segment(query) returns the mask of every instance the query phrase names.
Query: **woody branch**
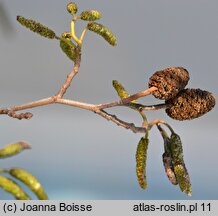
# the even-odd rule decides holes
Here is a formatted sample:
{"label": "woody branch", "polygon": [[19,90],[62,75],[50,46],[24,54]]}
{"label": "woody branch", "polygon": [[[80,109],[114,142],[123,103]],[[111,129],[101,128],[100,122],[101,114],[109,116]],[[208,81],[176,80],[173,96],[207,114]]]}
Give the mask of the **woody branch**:
{"label": "woody branch", "polygon": [[134,104],[130,102],[139,98],[144,97],[150,94],[158,88],[152,87],[146,90],[139,92],[121,100],[103,104],[98,104],[96,105],[72,100],[64,99],[63,97],[70,85],[73,79],[76,75],[78,73],[81,61],[81,55],[80,51],[76,58],[73,70],[68,74],[67,78],[56,95],[46,98],[31,102],[26,104],[0,109],[0,114],[5,114],[11,117],[19,119],[29,119],[32,117],[32,113],[28,112],[24,113],[16,113],[16,111],[19,111],[47,105],[57,103],[75,107],[91,111],[97,114],[106,119],[115,123],[119,126],[129,129],[135,133],[145,133],[146,129],[145,127],[137,127],[132,123],[125,122],[118,118],[114,115],[108,113],[103,109],[110,108],[120,106],[134,107],[139,110],[155,110],[164,107],[164,105],[157,105],[147,106],[140,104]]}

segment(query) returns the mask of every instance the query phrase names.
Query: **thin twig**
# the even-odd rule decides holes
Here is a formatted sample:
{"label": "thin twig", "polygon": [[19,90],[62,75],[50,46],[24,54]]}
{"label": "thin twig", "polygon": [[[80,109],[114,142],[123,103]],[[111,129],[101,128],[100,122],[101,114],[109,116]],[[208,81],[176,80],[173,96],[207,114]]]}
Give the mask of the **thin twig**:
{"label": "thin twig", "polygon": [[148,124],[148,129],[150,130],[154,125],[161,124],[165,124],[165,121],[158,119],[154,119],[153,121]]}
{"label": "thin twig", "polygon": [[132,95],[126,98],[122,99],[122,102],[123,104],[131,102],[131,101],[139,99],[139,98],[144,97],[150,94],[158,89],[157,87],[151,87],[145,90]]}
{"label": "thin twig", "polygon": [[[55,103],[59,103],[84,109],[92,111],[101,110],[105,108],[113,107],[118,106],[134,106],[137,108],[143,107],[143,109],[154,110],[159,109],[165,107],[165,105],[163,104],[159,105],[145,106],[141,104],[137,104],[129,103],[129,99],[127,98],[131,98],[131,96],[122,100],[117,101],[109,103],[97,105],[80,102],[61,98],[65,93],[67,89],[70,85],[71,81],[78,71],[78,65],[75,65],[74,69],[70,74],[61,88],[58,94],[52,97],[50,97],[42,99],[25,104],[11,107],[12,108],[6,108],[0,109],[0,114],[7,114],[7,115],[12,112],[19,111],[32,108],[46,105]],[[144,92],[149,92],[150,90],[148,89],[149,91],[145,90]]]}
{"label": "thin twig", "polygon": [[64,94],[65,94],[71,83],[73,79],[78,72],[80,66],[81,58],[81,50],[78,48],[76,51],[77,53],[73,70],[72,71],[70,74],[69,73],[65,82],[62,86],[58,93],[55,95],[59,98],[62,98]]}
{"label": "thin twig", "polygon": [[129,129],[135,133],[146,133],[147,129],[144,127],[137,127],[132,123],[128,123],[119,119],[114,115],[112,115],[108,113],[105,111],[97,109],[95,112],[96,113],[101,116],[105,118],[110,121],[112,121],[118,125],[119,126],[121,126],[125,128],[125,129]]}
{"label": "thin twig", "polygon": [[149,88],[145,90],[129,96],[130,97],[127,97],[118,101],[111,102],[109,103],[101,104],[97,105],[99,109],[111,108],[112,107],[118,106],[122,106],[129,103],[134,100],[136,100],[142,97],[144,97],[150,94],[156,90],[158,89],[156,87],[152,87],[150,88]]}
{"label": "thin twig", "polygon": [[132,107],[133,107],[140,111],[146,110],[147,111],[155,110],[164,109],[168,107],[168,105],[164,103],[162,104],[150,105],[146,105],[135,103],[130,103],[125,105]]}
{"label": "thin twig", "polygon": [[76,107],[87,110],[91,111],[95,111],[96,110],[96,106],[92,104],[85,103],[71,100],[61,98],[57,98],[55,102],[56,103],[58,103],[70,106]]}
{"label": "thin twig", "polygon": [[50,98],[39,99],[41,100],[31,102],[29,103],[17,106],[12,107],[8,110],[18,111],[22,110],[29,109],[36,107],[42,106],[54,103],[56,99],[54,98],[56,97],[48,97]]}
{"label": "thin twig", "polygon": [[[7,114],[10,116],[16,118],[21,119],[22,115],[20,114],[16,114],[18,117],[13,116],[9,115],[9,114],[13,112],[15,116],[15,112],[16,111],[18,111],[32,108],[46,105],[56,103],[58,103],[70,106],[76,107],[87,110],[92,111],[106,119],[112,121],[118,125],[123,127],[127,129],[129,129],[135,133],[145,133],[147,128],[143,127],[137,127],[132,123],[128,123],[121,120],[114,115],[112,115],[99,108],[99,105],[90,104],[71,100],[60,98],[56,96],[52,96],[54,97],[51,97],[32,102],[18,106],[11,107],[10,109],[0,109],[0,114]],[[128,104],[126,104],[126,106],[131,106]],[[122,105],[125,106],[125,104]],[[139,105],[142,106],[144,105]]]}

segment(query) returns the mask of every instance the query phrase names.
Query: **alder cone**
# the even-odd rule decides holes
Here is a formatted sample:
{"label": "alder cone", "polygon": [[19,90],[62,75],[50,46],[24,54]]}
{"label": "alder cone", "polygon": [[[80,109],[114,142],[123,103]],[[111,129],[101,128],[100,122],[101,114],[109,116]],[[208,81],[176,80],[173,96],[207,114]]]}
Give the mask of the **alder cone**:
{"label": "alder cone", "polygon": [[181,91],[180,91],[177,96],[171,99],[166,101],[166,103],[168,106],[168,108],[166,108],[166,113],[172,118],[178,120],[189,120],[200,117],[201,116],[210,111],[215,105],[215,98],[212,93],[208,92],[209,91],[204,91],[200,89],[185,89]]}
{"label": "alder cone", "polygon": [[189,80],[189,74],[187,70],[185,68],[181,67],[170,67],[156,72],[150,77],[149,82],[149,87],[157,87],[158,89],[152,93],[154,97],[155,97],[159,99],[163,99],[167,100],[176,96],[187,84]]}

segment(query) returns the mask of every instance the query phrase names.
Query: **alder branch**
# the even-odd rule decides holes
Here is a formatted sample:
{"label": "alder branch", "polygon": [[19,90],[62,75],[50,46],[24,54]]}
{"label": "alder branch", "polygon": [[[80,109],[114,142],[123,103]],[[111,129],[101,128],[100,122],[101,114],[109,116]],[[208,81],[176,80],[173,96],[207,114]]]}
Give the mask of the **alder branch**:
{"label": "alder branch", "polygon": [[121,100],[103,104],[97,104],[97,105],[80,102],[72,100],[64,99],[63,97],[70,85],[74,77],[78,73],[81,61],[81,51],[78,47],[77,54],[78,52],[73,69],[68,75],[64,83],[61,87],[57,94],[51,97],[46,98],[31,102],[26,104],[15,106],[8,108],[0,109],[0,114],[5,114],[11,117],[19,119],[19,120],[24,119],[29,119],[33,116],[32,113],[27,112],[25,113],[21,113],[17,114],[16,111],[19,111],[47,105],[57,103],[75,107],[91,111],[110,121],[111,121],[120,126],[126,129],[129,129],[135,133],[145,133],[147,129],[144,127],[138,127],[131,123],[126,122],[121,120],[114,115],[108,113],[103,109],[110,108],[120,106],[134,107],[140,111],[145,110],[154,110],[159,109],[165,107],[165,104],[159,105],[147,106],[140,104],[134,104],[130,102],[139,98],[144,97],[150,94],[158,88],[152,87],[143,91],[139,92]]}
{"label": "alder branch", "polygon": [[[114,115],[112,115],[103,110],[98,108],[98,105],[95,105],[76,101],[60,98],[59,98],[55,96],[53,97],[47,98],[33,102],[26,104],[18,106],[13,107],[9,109],[0,109],[0,114],[6,114],[12,117],[19,119],[28,119],[32,117],[32,113],[25,113],[25,117],[23,113],[15,115],[15,111],[17,111],[32,108],[50,104],[57,103],[58,103],[71,106],[76,107],[87,110],[92,111],[97,114],[108,120],[113,122],[120,126],[124,127],[125,129],[129,129],[135,133],[144,133],[146,132],[146,128],[142,127],[137,127],[132,123],[128,123],[124,121],[121,120]],[[10,113],[14,113],[14,116],[10,115]]]}

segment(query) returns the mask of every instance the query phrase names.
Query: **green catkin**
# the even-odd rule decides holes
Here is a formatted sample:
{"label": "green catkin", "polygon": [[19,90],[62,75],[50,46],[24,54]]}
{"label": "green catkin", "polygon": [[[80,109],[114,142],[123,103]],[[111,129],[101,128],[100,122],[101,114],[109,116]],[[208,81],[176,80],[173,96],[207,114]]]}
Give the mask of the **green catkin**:
{"label": "green catkin", "polygon": [[0,159],[3,158],[9,157],[17,154],[26,149],[30,149],[32,147],[29,144],[21,141],[21,142],[10,144],[6,146],[2,149],[0,149]]}
{"label": "green catkin", "polygon": [[138,180],[138,182],[141,188],[145,190],[147,187],[146,172],[146,168],[147,152],[149,141],[149,139],[145,137],[142,137],[138,144],[136,154],[136,172]]}
{"label": "green catkin", "polygon": [[170,138],[171,144],[171,151],[173,163],[174,170],[176,177],[177,180],[180,187],[181,191],[191,196],[192,192],[192,186],[191,188],[190,178],[184,162],[183,155],[182,143],[180,138],[178,134],[174,133],[172,133]]}
{"label": "green catkin", "polygon": [[93,21],[97,20],[101,18],[101,13],[99,11],[95,10],[91,10],[89,11],[83,11],[80,15],[80,19],[87,21]]}
{"label": "green catkin", "polygon": [[[112,84],[118,95],[121,99],[124,99],[130,96],[129,94],[122,85],[122,84],[117,81],[118,80],[113,80]],[[131,109],[136,110],[139,112],[143,119],[143,123],[147,121],[146,115],[142,112],[144,111],[139,111],[138,109],[133,106],[130,106]],[[130,102],[132,103],[137,103],[137,100],[133,100],[133,101]]]}
{"label": "green catkin", "polygon": [[[122,84],[117,81],[118,80],[113,80],[113,83],[112,81],[113,86],[117,93],[120,98],[122,99],[126,98],[130,96],[129,94],[122,85]],[[130,101],[133,103],[137,103],[137,102],[135,99],[134,101]]]}
{"label": "green catkin", "polygon": [[174,169],[177,179],[177,180],[179,184],[179,186],[182,192],[183,192],[190,196],[192,195],[192,187],[190,181],[190,179],[188,173],[184,164],[179,164],[175,166]]}
{"label": "green catkin", "polygon": [[18,168],[13,168],[9,170],[10,175],[11,175],[15,178],[21,181],[29,187],[36,195],[40,200],[47,200],[48,198],[48,197],[44,190],[42,186],[39,182],[37,178],[28,172],[22,169]]}
{"label": "green catkin", "polygon": [[12,180],[3,176],[0,176],[0,187],[4,189],[7,192],[11,194],[18,200],[29,200],[31,199],[22,189],[19,185]]}
{"label": "green catkin", "polygon": [[71,1],[68,5],[67,3],[67,10],[71,15],[75,15],[77,13],[78,9],[78,7],[76,3],[72,2]]}
{"label": "green catkin", "polygon": [[32,31],[36,33],[41,35],[42,36],[47,38],[52,39],[56,38],[56,35],[54,31],[39,23],[31,19],[27,19],[21,16],[17,16],[17,21],[22,25],[26,27]]}
{"label": "green catkin", "polygon": [[116,38],[112,32],[107,28],[101,24],[100,24],[93,22],[89,22],[87,26],[88,30],[92,31],[102,36],[107,42],[113,46],[117,45],[116,44]]}
{"label": "green catkin", "polygon": [[69,58],[73,61],[75,60],[76,56],[76,45],[68,38],[70,37],[69,33],[63,33],[60,39],[60,46],[62,50],[68,57]]}
{"label": "green catkin", "polygon": [[176,164],[183,164],[184,162],[183,156],[183,152],[182,143],[179,135],[175,133],[172,133],[170,139],[171,144],[170,147],[173,160],[173,163]]}

